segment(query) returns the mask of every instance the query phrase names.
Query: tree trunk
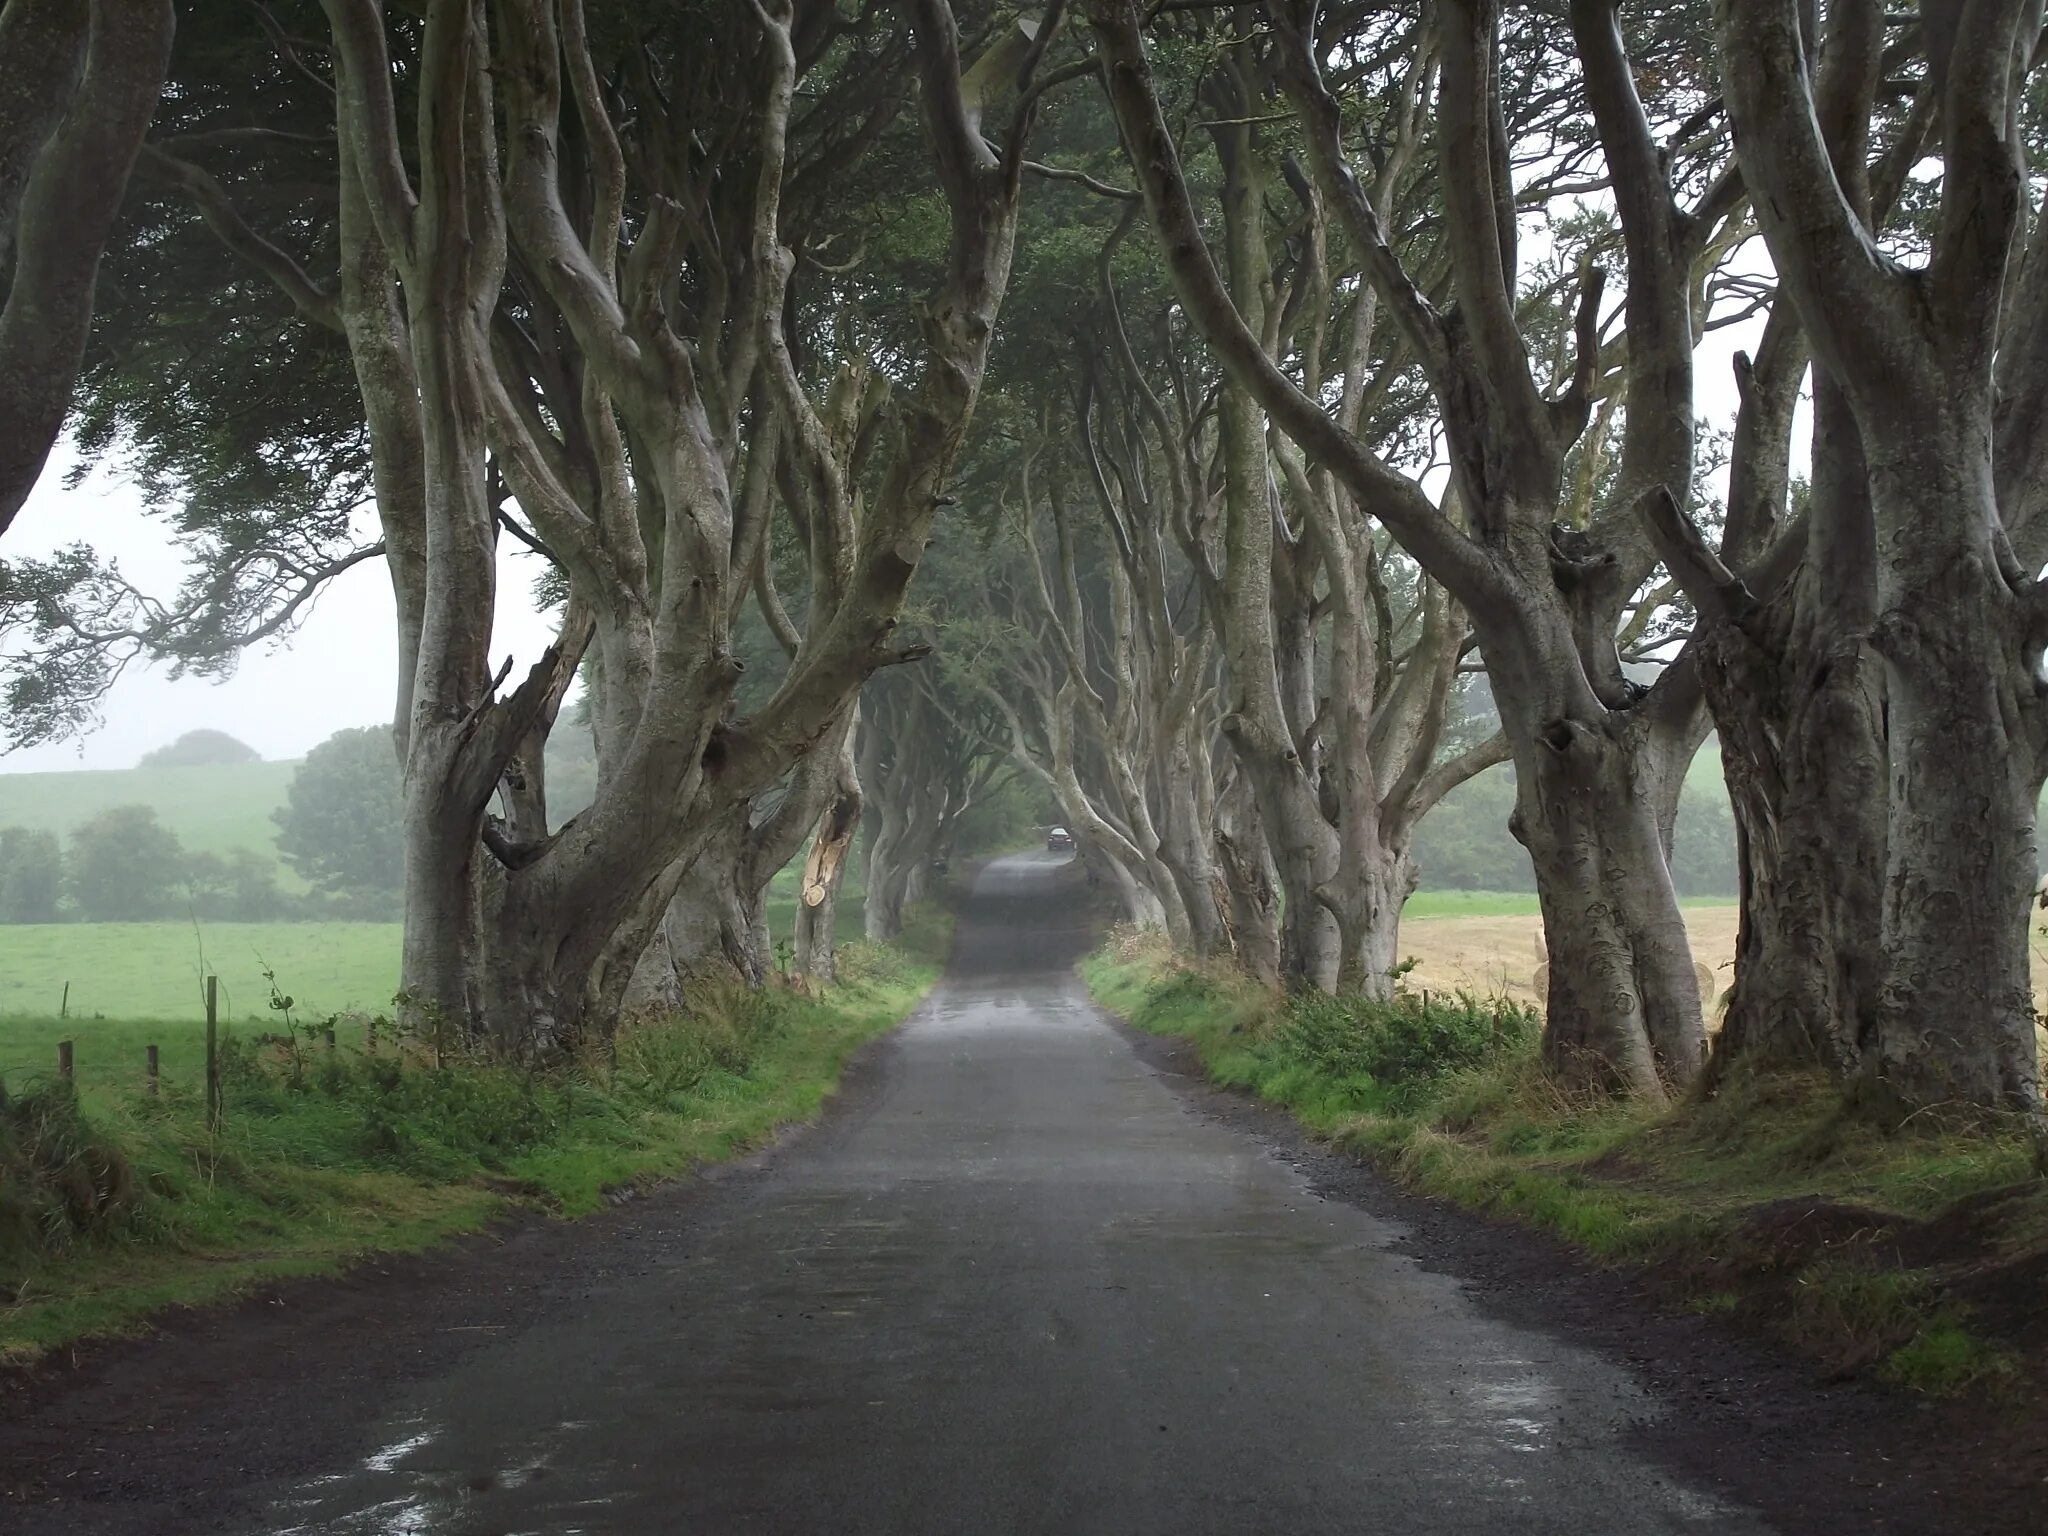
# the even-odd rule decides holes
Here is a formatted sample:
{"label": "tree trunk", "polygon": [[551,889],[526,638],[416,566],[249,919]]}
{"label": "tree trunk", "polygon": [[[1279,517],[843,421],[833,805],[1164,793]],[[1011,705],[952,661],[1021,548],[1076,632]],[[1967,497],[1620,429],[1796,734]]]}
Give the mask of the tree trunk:
{"label": "tree trunk", "polygon": [[714,855],[720,845],[714,844],[685,874],[662,919],[662,931],[680,975],[726,968],[752,986],[764,983],[772,967],[772,949],[761,892],[745,874],[744,862]]}
{"label": "tree trunk", "polygon": [[[1596,726],[1561,714],[1541,722],[1509,719],[1509,737],[1517,743],[1518,796],[1510,828],[1531,854],[1550,959],[1543,1048],[1546,1060],[1566,1078],[1661,1097],[1666,1082],[1689,1082],[1703,1063],[1705,1044],[1697,978],[1664,853],[1656,802],[1642,758],[1647,725],[1641,720],[1612,716]],[[1512,706],[1502,690],[1504,718]]]}
{"label": "tree trunk", "polygon": [[794,966],[796,974],[823,984],[836,980],[836,913],[853,843],[862,818],[863,796],[854,746],[855,731],[850,729],[841,750],[832,800],[824,812],[803,872],[794,933]]}
{"label": "tree trunk", "polygon": [[1189,946],[1196,957],[1207,957],[1224,949],[1227,943],[1224,920],[1217,896],[1218,879],[1195,790],[1196,762],[1183,733],[1178,733],[1159,773],[1162,806],[1160,858],[1173,877],[1187,920]]}
{"label": "tree trunk", "polygon": [[1227,897],[1233,953],[1241,969],[1255,981],[1268,986],[1280,985],[1281,967],[1277,878],[1273,867],[1269,843],[1259,822],[1257,804],[1241,774],[1218,800],[1215,837],[1217,865]]}
{"label": "tree trunk", "polygon": [[1337,882],[1337,891],[1325,893],[1325,903],[1335,919],[1341,939],[1337,991],[1377,999],[1391,998],[1395,989],[1395,969],[1400,964],[1399,939],[1402,909],[1419,882],[1419,871],[1405,848],[1391,849],[1375,840],[1363,861]]}
{"label": "tree trunk", "polygon": [[1846,1078],[1858,1056],[1857,1021],[1871,1015],[1882,965],[1879,938],[1885,843],[1886,762],[1883,671],[1865,635],[1816,633],[1806,588],[1818,578],[1804,573],[1796,586],[1748,625],[1726,625],[1701,644],[1701,680],[1714,715],[1737,830],[1741,899],[1734,977],[1712,1063],[1716,1077],[1737,1063],[1818,1068]]}
{"label": "tree trunk", "polygon": [[1984,451],[1990,424],[1966,416],[1937,423],[1905,443],[1865,433],[1880,549],[1880,615],[1873,643],[1884,661],[1891,772],[1882,926],[1886,969],[1863,1067],[1875,1093],[1912,1107],[1953,1101],[2037,1113],[2041,1106],[2027,925],[2038,878],[2034,832],[2041,773],[2038,685],[2029,673],[2026,617],[1996,564],[1991,545],[1997,518]]}

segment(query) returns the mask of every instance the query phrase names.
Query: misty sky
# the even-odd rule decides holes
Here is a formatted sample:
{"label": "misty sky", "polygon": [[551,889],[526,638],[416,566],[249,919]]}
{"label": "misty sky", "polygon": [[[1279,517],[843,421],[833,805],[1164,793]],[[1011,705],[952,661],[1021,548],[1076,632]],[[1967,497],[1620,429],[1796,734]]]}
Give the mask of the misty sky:
{"label": "misty sky", "polygon": [[[168,668],[133,665],[104,703],[102,727],[81,739],[7,752],[0,756],[0,773],[133,767],[143,754],[196,727],[211,727],[233,734],[269,759],[296,758],[339,728],[387,723],[395,684],[395,628],[391,594],[381,562],[366,562],[331,583],[297,632],[283,644],[249,652],[232,678],[222,684],[200,678],[171,679]],[[103,464],[75,491],[63,484],[71,462],[60,449],[6,536],[0,555],[39,557],[82,539],[116,560],[135,586],[161,596],[176,590],[183,557],[164,524],[143,514],[140,496],[113,464]],[[494,657],[511,651],[522,668],[543,650],[553,635],[528,600],[538,558],[504,557]]]}

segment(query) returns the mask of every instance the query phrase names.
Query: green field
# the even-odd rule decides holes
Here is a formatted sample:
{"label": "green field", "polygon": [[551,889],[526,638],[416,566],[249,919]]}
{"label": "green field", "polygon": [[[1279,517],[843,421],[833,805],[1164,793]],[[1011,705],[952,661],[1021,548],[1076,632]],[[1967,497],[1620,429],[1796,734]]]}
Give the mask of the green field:
{"label": "green field", "polygon": [[[1403,910],[1403,921],[1458,917],[1514,917],[1534,915],[1539,912],[1538,897],[1532,892],[1502,892],[1459,890],[1420,890],[1410,897]],[[1733,896],[1682,898],[1681,905],[1687,908],[1725,906],[1733,903]]]}
{"label": "green field", "polygon": [[[95,1020],[201,1020],[201,979],[208,969],[219,975],[224,1017],[240,1019],[269,1016],[269,969],[302,1016],[389,1009],[399,972],[401,926],[397,923],[281,923],[259,924],[159,922],[155,923],[0,925],[0,1019],[30,1016],[55,1019],[69,983],[69,1013],[86,1039]],[[773,885],[766,911],[773,939],[787,940],[794,930],[794,876],[786,871]],[[838,909],[841,939],[859,938],[863,916],[857,890],[850,890]]]}
{"label": "green field", "polygon": [[234,1019],[268,1013],[269,987],[262,974],[266,966],[275,972],[279,986],[308,1014],[386,1008],[397,983],[401,927],[396,923],[238,924],[136,923],[128,924],[0,925],[0,1015],[58,1013],[67,981],[72,1018],[202,1018],[201,977],[210,969],[220,976],[223,1014]]}
{"label": "green field", "polygon": [[[59,772],[0,774],[0,826],[18,824],[67,836],[79,826],[105,810],[131,804],[149,805],[188,850],[224,855],[240,846],[275,859],[276,828],[270,813],[284,804],[297,762],[283,761],[224,765]],[[280,860],[279,881],[287,890],[302,891],[304,884]],[[0,993],[0,1009],[9,1006]]]}

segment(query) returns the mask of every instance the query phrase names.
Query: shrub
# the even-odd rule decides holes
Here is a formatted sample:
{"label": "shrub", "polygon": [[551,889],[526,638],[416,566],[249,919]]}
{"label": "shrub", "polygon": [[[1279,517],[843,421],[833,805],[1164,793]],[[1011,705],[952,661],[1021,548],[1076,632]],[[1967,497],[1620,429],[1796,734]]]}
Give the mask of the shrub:
{"label": "shrub", "polygon": [[147,1196],[128,1159],[116,1144],[99,1136],[81,1113],[72,1086],[59,1082],[37,1087],[10,1101],[0,1095],[0,1258],[11,1270],[30,1253],[62,1252],[78,1239],[113,1230],[140,1208]]}
{"label": "shrub", "polygon": [[1523,1045],[1541,1029],[1536,1010],[1501,998],[1481,1000],[1462,993],[1447,997],[1405,995],[1389,1001],[1307,994],[1291,1001],[1275,1036],[1276,1047],[1325,1076],[1341,1080],[1369,1079],[1383,1090],[1391,1108],[1409,1108],[1423,1100],[1447,1075],[1477,1066],[1497,1054]]}
{"label": "shrub", "polygon": [[145,804],[114,806],[83,823],[71,833],[66,872],[69,893],[81,916],[88,921],[147,921],[170,911],[185,871],[185,855],[177,837],[160,823],[156,811]]}

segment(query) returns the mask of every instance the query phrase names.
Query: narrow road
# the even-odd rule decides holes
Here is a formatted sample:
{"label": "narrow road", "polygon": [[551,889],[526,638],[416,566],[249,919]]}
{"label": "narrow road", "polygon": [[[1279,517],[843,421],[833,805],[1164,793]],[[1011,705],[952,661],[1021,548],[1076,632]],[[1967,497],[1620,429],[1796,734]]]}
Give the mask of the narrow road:
{"label": "narrow road", "polygon": [[1082,937],[1046,857],[999,860],[981,875],[948,980],[884,1052],[858,1102],[757,1173],[740,1175],[652,1242],[642,1267],[617,1269],[559,1315],[480,1348],[389,1402],[373,1441],[315,1474],[249,1490],[262,1517],[238,1529],[302,1533],[963,1533],[1744,1532],[1766,1529],[1748,1513],[1683,1485],[1621,1444],[1629,1424],[1660,1409],[1620,1368],[1571,1345],[1488,1318],[1449,1280],[1392,1250],[1396,1227],[1312,1192],[1300,1174],[1249,1136],[1194,1112],[1089,1004],[1069,969]]}

